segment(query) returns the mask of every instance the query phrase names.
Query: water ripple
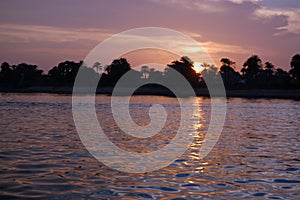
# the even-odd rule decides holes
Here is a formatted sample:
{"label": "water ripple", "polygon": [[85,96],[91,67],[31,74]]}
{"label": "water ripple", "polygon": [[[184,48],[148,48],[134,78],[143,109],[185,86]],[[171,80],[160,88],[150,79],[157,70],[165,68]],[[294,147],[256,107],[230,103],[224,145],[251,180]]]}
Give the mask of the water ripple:
{"label": "water ripple", "polygon": [[[299,171],[300,167],[300,143],[299,138],[300,102],[290,100],[262,99],[258,100],[233,98],[228,99],[228,112],[225,125],[221,137],[213,151],[204,159],[198,159],[198,153],[208,126],[210,115],[210,98],[199,98],[201,121],[195,123],[196,138],[189,149],[171,165],[155,172],[140,174],[129,174],[116,171],[104,166],[92,157],[82,144],[76,132],[72,116],[71,95],[37,94],[6,94],[1,96],[0,103],[0,160],[0,199],[20,198],[29,199],[156,199],[233,199],[250,198],[285,199],[299,199],[300,183]],[[164,146],[174,137],[174,133],[177,129],[180,114],[177,99],[165,97],[136,96],[131,99],[130,111],[134,121],[141,126],[149,124],[148,109],[152,103],[162,104],[166,109],[169,117],[161,135],[147,139],[139,140],[129,137],[118,129],[111,116],[110,103],[110,97],[99,94],[96,98],[96,108],[99,121],[108,136],[112,141],[117,142],[119,147],[130,151],[143,152],[153,151]]]}

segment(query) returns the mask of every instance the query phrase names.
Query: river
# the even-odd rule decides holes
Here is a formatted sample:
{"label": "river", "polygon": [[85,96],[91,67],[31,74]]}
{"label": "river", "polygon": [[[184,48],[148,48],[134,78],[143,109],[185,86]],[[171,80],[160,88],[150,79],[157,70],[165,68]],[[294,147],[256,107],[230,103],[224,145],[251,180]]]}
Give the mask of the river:
{"label": "river", "polygon": [[[280,199],[300,199],[300,102],[292,100],[272,99],[253,99],[231,98],[227,99],[227,115],[223,130],[217,143],[211,152],[204,158],[199,158],[199,149],[205,137],[205,131],[208,127],[210,116],[210,98],[197,97],[199,104],[199,121],[195,122],[194,130],[195,138],[185,153],[168,166],[156,171],[144,173],[129,173],[118,171],[102,164],[90,154],[81,141],[75,127],[72,115],[72,96],[59,94],[26,94],[2,93],[0,97],[0,194],[0,199],[16,198],[59,199],[230,199],[253,198]],[[104,131],[110,139],[121,148],[134,152],[147,152],[163,148],[165,143],[173,138],[180,120],[180,109],[176,98],[152,96],[135,96],[131,98],[130,112],[134,121],[140,125],[147,125],[149,121],[148,110],[152,104],[161,104],[166,108],[168,116],[165,126],[158,135],[154,136],[150,139],[143,139],[139,142],[122,134],[114,122],[110,109],[110,96],[96,95],[96,102],[97,117]]]}

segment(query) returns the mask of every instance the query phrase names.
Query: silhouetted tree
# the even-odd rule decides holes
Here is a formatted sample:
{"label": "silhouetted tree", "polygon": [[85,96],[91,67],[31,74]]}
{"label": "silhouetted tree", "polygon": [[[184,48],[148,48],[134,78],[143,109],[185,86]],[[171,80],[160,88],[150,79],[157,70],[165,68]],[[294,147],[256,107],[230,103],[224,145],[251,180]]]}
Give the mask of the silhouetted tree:
{"label": "silhouetted tree", "polygon": [[226,88],[229,88],[233,86],[238,84],[239,83],[241,79],[240,74],[233,69],[235,62],[232,61],[228,58],[222,58],[220,61],[222,64],[220,68],[220,72]]}
{"label": "silhouetted tree", "polygon": [[98,61],[94,63],[92,67],[95,71],[96,73],[101,74],[103,69],[103,68],[100,62],[99,63]]}
{"label": "silhouetted tree", "polygon": [[255,82],[256,79],[258,75],[261,70],[262,66],[261,65],[261,60],[257,55],[253,55],[247,59],[243,65],[243,69],[242,67],[241,71],[243,75],[247,80],[247,81],[250,86],[254,86]]}
{"label": "silhouetted tree", "polygon": [[[196,72],[193,68],[193,63],[188,57],[184,56],[178,61],[178,60],[173,61],[172,63],[167,65],[168,67],[173,69],[182,74],[189,82],[194,87],[198,85],[199,81],[199,77]],[[165,72],[165,76],[172,76],[170,70],[166,69]]]}
{"label": "silhouetted tree", "polygon": [[256,78],[256,86],[260,88],[274,88],[276,84],[275,79],[275,68],[273,64],[269,62],[266,62],[264,66],[264,69],[261,69],[257,77]]}
{"label": "silhouetted tree", "polygon": [[17,87],[27,87],[35,85],[39,85],[42,80],[43,77],[42,76],[43,71],[38,69],[36,65],[32,65],[24,63],[20,63],[22,64],[14,65],[13,68],[13,76],[14,86]]}
{"label": "silhouetted tree", "polygon": [[276,85],[277,88],[287,88],[291,86],[290,84],[291,78],[290,74],[286,71],[282,70],[284,69],[278,68],[277,68],[274,75],[275,77],[275,81],[274,81]]}
{"label": "silhouetted tree", "polygon": [[272,75],[275,69],[274,65],[272,63],[268,62],[266,62],[265,65],[265,70],[269,71]]}
{"label": "silhouetted tree", "polygon": [[4,62],[4,64],[3,62],[1,66],[0,77],[0,83],[3,85],[11,85],[13,81],[13,70],[10,65],[6,62]]}
{"label": "silhouetted tree", "polygon": [[114,86],[123,75],[131,69],[130,65],[126,59],[125,58],[121,58],[119,59],[115,59],[105,70],[106,74],[103,74],[101,80],[106,83],[104,83],[105,85]]}
{"label": "silhouetted tree", "polygon": [[49,81],[50,79],[51,84],[58,85],[73,85],[77,74],[79,69],[83,62],[81,61],[77,63],[73,61],[66,61],[58,64],[58,66],[53,67],[48,73]]}
{"label": "silhouetted tree", "polygon": [[[216,66],[203,63],[202,66],[204,69],[201,74],[197,74],[193,67],[193,62],[187,57],[181,57],[180,60],[176,60],[167,65],[163,73],[152,68],[150,70],[148,66],[142,66],[140,72],[131,69],[130,65],[125,58],[115,59],[111,64],[106,67],[101,66],[101,62],[95,62],[91,67],[86,67],[83,62],[65,61],[60,63],[49,71],[47,75],[35,65],[23,63],[16,65],[10,65],[6,62],[1,63],[0,76],[0,84],[1,88],[9,88],[13,87],[18,88],[23,87],[48,85],[55,86],[72,86],[79,70],[84,73],[84,78],[83,82],[84,86],[90,86],[101,77],[100,82],[102,86],[114,86],[123,75],[128,72],[131,81],[123,84],[127,87],[132,83],[140,82],[143,83],[146,79],[166,81],[171,81],[174,85],[179,84],[171,77],[175,70],[184,76],[193,87],[206,86],[204,80],[208,80],[213,85],[216,80],[217,74],[220,72],[226,87],[227,88],[232,88],[236,86],[242,87],[241,82],[245,79],[249,87],[262,88],[291,88],[300,87],[300,54],[295,54],[290,61],[291,71],[287,72],[280,68],[276,69],[271,62],[265,62],[264,67],[260,58],[256,55],[249,57],[245,62],[241,70],[242,76],[234,69],[235,63],[228,58],[221,58],[221,66],[219,72]],[[149,85],[151,87],[156,84]]]}
{"label": "silhouetted tree", "polygon": [[84,64],[86,63],[82,63],[79,69],[80,75],[81,76],[77,77],[76,78],[80,87],[83,86],[83,87],[94,88],[98,85],[100,76],[95,70],[93,66],[92,67],[88,67]]}
{"label": "silhouetted tree", "polygon": [[297,54],[293,56],[290,63],[291,68],[292,68],[290,72],[293,76],[295,78],[299,81],[300,81],[300,54]]}
{"label": "silhouetted tree", "polygon": [[148,66],[145,65],[141,67],[141,77],[144,79],[148,78],[150,73],[150,70]]}
{"label": "silhouetted tree", "polygon": [[211,86],[215,86],[212,84],[217,83],[218,83],[217,78],[217,76],[219,72],[217,67],[213,65],[205,63],[202,63],[201,66],[205,69],[203,70],[202,70],[200,78],[200,86],[203,87],[207,87],[207,82],[208,80],[210,84],[211,82]]}
{"label": "silhouetted tree", "polygon": [[149,79],[153,81],[158,80],[162,80],[163,78],[163,72],[155,70],[154,68],[150,68],[149,71]]}

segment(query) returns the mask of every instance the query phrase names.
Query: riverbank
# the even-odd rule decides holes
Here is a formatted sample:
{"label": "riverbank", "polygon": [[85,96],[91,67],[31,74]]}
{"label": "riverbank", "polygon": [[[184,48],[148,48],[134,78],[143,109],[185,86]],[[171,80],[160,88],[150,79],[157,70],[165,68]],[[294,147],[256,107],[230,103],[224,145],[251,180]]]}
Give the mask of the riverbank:
{"label": "riverbank", "polygon": [[[300,89],[289,90],[281,89],[245,89],[241,90],[226,90],[226,96],[229,97],[252,98],[269,98],[292,99],[300,99]],[[44,93],[67,94],[72,94],[73,90],[73,87],[31,87],[27,88],[18,89],[12,88],[0,88],[0,93]],[[157,88],[140,88],[135,91],[134,95],[147,95],[168,96],[174,96],[174,94],[167,89]],[[209,91],[204,88],[199,88],[195,89],[196,96],[210,97]],[[114,89],[110,87],[103,87],[98,89],[97,90],[96,94],[106,94],[111,95]],[[84,87],[81,91],[85,91]],[[126,88],[123,89],[126,91]]]}

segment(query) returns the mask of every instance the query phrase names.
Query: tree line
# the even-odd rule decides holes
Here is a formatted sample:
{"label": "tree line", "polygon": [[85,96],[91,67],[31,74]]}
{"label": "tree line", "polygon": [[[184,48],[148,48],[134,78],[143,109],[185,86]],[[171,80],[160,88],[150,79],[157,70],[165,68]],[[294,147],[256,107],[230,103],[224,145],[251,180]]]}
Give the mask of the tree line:
{"label": "tree line", "polygon": [[250,56],[244,63],[239,73],[235,67],[235,62],[227,58],[220,58],[221,65],[218,69],[215,65],[204,63],[200,66],[204,69],[200,72],[195,71],[194,64],[188,57],[184,56],[179,59],[174,61],[167,65],[163,72],[147,66],[142,66],[140,71],[133,70],[125,57],[113,60],[111,64],[107,66],[102,66],[100,62],[96,62],[91,66],[87,67],[83,62],[65,61],[60,63],[54,67],[46,74],[35,65],[23,63],[16,65],[11,65],[6,62],[1,63],[0,80],[0,87],[5,88],[15,88],[17,89],[35,86],[51,86],[56,87],[69,86],[73,86],[77,74],[80,68],[91,78],[100,78],[98,86],[113,87],[126,72],[131,71],[132,80],[142,82],[149,79],[154,81],[159,79],[163,80],[173,75],[171,68],[182,74],[194,88],[206,88],[205,81],[206,77],[214,78],[219,72],[223,80],[224,84],[227,89],[291,89],[300,88],[300,54],[296,54],[291,58],[290,65],[291,69],[288,71],[276,67],[270,62],[263,63],[259,56],[255,55]]}

